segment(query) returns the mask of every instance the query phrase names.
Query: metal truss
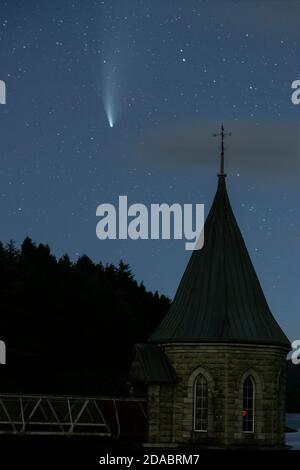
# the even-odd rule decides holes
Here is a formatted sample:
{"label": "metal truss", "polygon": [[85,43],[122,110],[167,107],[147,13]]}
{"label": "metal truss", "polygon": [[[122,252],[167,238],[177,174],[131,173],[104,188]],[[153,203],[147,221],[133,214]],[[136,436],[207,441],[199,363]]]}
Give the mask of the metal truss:
{"label": "metal truss", "polygon": [[142,400],[99,397],[57,396],[33,395],[24,395],[0,394],[0,434],[39,435],[88,435],[112,437],[119,437],[121,432],[121,428],[118,408],[120,405],[133,404],[139,409],[139,413],[142,413],[146,420],[145,408]]}

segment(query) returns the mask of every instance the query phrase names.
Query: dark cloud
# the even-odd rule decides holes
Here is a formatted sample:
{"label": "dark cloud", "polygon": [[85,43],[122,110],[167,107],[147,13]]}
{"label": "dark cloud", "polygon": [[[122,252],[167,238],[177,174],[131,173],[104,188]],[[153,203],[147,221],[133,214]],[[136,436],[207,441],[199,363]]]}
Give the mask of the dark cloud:
{"label": "dark cloud", "polygon": [[[224,8],[225,12],[223,13],[225,25],[233,30],[239,30],[250,33],[256,30],[256,34],[262,33],[275,34],[277,38],[279,33],[288,33],[289,37],[297,35],[299,37],[300,4],[299,0],[226,0],[219,0],[219,7]],[[212,9],[216,7],[216,2],[210,2]],[[236,22],[237,15],[239,18],[239,23]]]}
{"label": "dark cloud", "polygon": [[[242,172],[252,173],[264,179],[273,179],[279,177],[284,177],[290,182],[299,178],[299,126],[294,122],[289,124],[277,123],[267,123],[253,124],[233,121],[224,123],[225,127],[232,132],[232,136],[226,138],[226,171],[235,173]],[[219,132],[215,123],[210,123],[179,126],[172,128],[163,129],[145,137],[138,145],[138,154],[146,164],[156,166],[176,169],[176,167],[189,172],[197,168],[217,168],[220,143],[220,137],[213,137],[214,132]]]}

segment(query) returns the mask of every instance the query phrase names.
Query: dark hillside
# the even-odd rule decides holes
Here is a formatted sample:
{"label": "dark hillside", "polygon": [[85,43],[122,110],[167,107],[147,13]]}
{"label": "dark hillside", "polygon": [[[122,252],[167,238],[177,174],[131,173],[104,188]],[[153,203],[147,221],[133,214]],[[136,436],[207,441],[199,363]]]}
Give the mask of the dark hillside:
{"label": "dark hillside", "polygon": [[7,365],[1,368],[1,392],[51,393],[118,394],[126,393],[125,380],[133,344],[146,339],[165,313],[169,306],[169,299],[147,291],[143,285],[136,282],[129,266],[120,261],[119,266],[96,264],[86,256],[82,256],[75,263],[71,262],[67,255],[59,259],[55,259],[47,245],[36,245],[27,237],[19,250],[11,243],[5,246],[0,245],[0,337],[7,345]]}

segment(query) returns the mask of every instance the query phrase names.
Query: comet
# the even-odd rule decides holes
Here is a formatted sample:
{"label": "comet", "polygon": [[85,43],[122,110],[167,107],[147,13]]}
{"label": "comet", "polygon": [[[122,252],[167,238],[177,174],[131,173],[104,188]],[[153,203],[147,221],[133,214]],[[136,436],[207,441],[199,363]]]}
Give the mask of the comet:
{"label": "comet", "polygon": [[112,122],[111,116],[108,115],[109,126],[112,128],[114,124],[113,125],[113,120]]}
{"label": "comet", "polygon": [[[132,65],[134,62],[131,58],[132,51],[128,46],[130,39],[130,33],[128,22],[118,21],[111,26],[116,28],[113,35],[107,32],[112,29],[105,26],[106,33],[103,38],[101,53],[99,57],[101,61],[100,68],[99,92],[101,93],[107,123],[110,128],[115,128],[117,124],[127,109],[125,96],[128,96],[128,85],[130,81],[132,70]],[[115,12],[116,18],[120,15],[119,9]]]}
{"label": "comet", "polygon": [[106,103],[105,108],[105,110],[107,117],[108,122],[110,127],[113,128],[114,126],[114,122],[113,113],[111,107],[109,103]]}
{"label": "comet", "polygon": [[120,87],[116,79],[116,68],[112,67],[104,77],[103,88],[103,100],[104,108],[108,123],[110,128],[114,127],[116,122],[120,115],[120,102],[119,91]]}

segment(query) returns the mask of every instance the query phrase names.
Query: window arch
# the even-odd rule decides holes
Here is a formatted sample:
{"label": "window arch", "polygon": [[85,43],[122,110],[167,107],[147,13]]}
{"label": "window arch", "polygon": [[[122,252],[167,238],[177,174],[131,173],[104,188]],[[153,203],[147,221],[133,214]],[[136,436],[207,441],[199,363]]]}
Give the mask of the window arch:
{"label": "window arch", "polygon": [[202,373],[196,379],[194,385],[194,430],[203,432],[207,431],[208,427],[208,383],[206,378]]}
{"label": "window arch", "polygon": [[245,379],[243,383],[243,409],[242,413],[243,419],[243,432],[249,433],[254,432],[254,424],[255,402],[255,383],[252,375],[248,375]]}

